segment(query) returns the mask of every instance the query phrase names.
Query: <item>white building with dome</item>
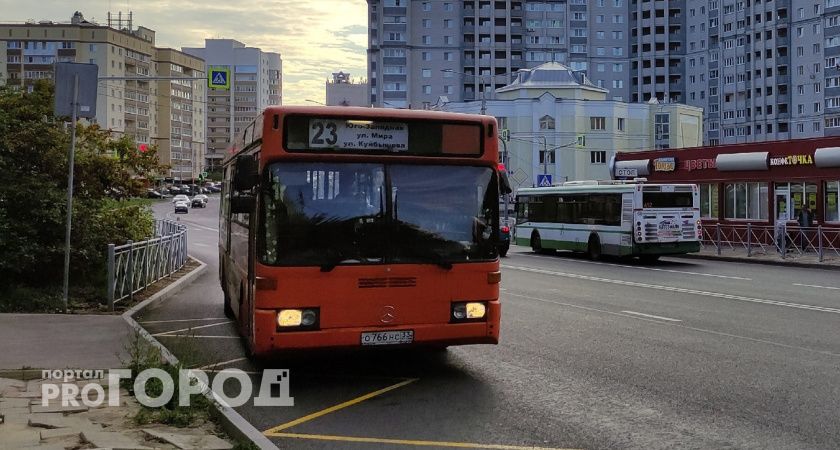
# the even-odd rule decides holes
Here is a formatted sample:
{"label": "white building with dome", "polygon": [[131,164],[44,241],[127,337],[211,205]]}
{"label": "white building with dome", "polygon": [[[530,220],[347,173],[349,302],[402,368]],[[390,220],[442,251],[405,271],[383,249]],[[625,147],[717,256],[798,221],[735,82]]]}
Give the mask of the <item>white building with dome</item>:
{"label": "white building with dome", "polygon": [[507,166],[515,187],[530,187],[537,184],[538,175],[549,174],[553,184],[573,180],[610,178],[608,165],[615,152],[649,150],[657,148],[671,148],[694,147],[702,145],[702,109],[677,103],[629,103],[607,99],[609,90],[594,86],[582,72],[577,72],[558,62],[549,62],[531,69],[520,70],[512,83],[494,91],[487,90],[491,97],[484,101],[445,103],[439,109],[446,111],[479,114],[483,104],[487,115],[495,116],[499,122],[499,128],[509,133]]}

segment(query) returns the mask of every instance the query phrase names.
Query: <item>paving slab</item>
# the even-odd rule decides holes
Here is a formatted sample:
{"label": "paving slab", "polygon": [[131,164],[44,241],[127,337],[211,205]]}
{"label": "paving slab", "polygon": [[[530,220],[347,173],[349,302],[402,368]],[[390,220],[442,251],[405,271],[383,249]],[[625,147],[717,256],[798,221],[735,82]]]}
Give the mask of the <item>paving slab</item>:
{"label": "paving slab", "polygon": [[114,450],[152,450],[151,448],[140,444],[137,440],[125,434],[117,432],[91,431],[82,431],[81,435],[83,441],[91,444],[96,447],[105,448],[110,448]]}
{"label": "paving slab", "polygon": [[67,417],[60,413],[43,413],[39,414],[31,414],[28,422],[29,426],[34,427],[51,429],[58,428],[64,428],[68,426],[66,421]]}
{"label": "paving slab", "polygon": [[40,435],[38,431],[30,429],[24,424],[4,424],[0,430],[2,430],[2,442],[3,448],[13,449],[23,447],[36,445],[40,443]]}
{"label": "paving slab", "polygon": [[0,392],[10,387],[19,388],[26,388],[26,383],[20,380],[5,378],[0,378]]}
{"label": "paving slab", "polygon": [[0,425],[5,424],[12,424],[27,425],[32,415],[28,413],[16,414],[9,414],[5,415],[0,411]]}
{"label": "paving slab", "polygon": [[182,450],[229,450],[233,448],[231,444],[224,440],[212,435],[197,435],[178,432],[174,430],[168,431],[153,429],[142,429],[143,432],[152,437],[166,442]]}
{"label": "paving slab", "polygon": [[56,438],[64,438],[74,436],[80,439],[80,430],[73,428],[58,428],[54,429],[46,429],[40,431],[40,436],[41,440],[46,440]]}
{"label": "paving slab", "polygon": [[19,398],[40,399],[42,395],[41,391],[34,392],[36,391],[23,391],[15,390],[11,392],[4,393],[3,398]]}
{"label": "paving slab", "polygon": [[58,443],[40,443],[34,446],[20,447],[20,450],[65,450],[68,448],[74,448],[79,446],[78,442],[73,443],[71,442],[62,442]]}
{"label": "paving slab", "polygon": [[39,404],[31,406],[31,411],[33,414],[46,413],[78,413],[87,411],[90,409],[86,406],[81,405],[79,406],[69,406],[71,405],[63,406],[60,403],[56,404],[51,404],[47,406],[43,406]]}
{"label": "paving slab", "polygon": [[0,411],[9,408],[14,408],[29,407],[31,400],[26,398],[7,398],[3,397],[5,398],[0,398]]}

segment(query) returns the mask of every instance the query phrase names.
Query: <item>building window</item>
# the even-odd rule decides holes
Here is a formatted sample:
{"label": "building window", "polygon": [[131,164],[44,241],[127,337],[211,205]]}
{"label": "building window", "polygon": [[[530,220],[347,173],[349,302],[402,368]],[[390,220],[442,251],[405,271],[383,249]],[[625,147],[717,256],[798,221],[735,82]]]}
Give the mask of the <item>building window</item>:
{"label": "building window", "polygon": [[555,119],[552,117],[547,115],[542,117],[539,121],[539,126],[541,130],[555,129]]}
{"label": "building window", "polygon": [[824,207],[825,215],[825,221],[836,222],[840,221],[840,210],[838,210],[838,202],[840,194],[840,181],[829,181],[825,183],[825,203]]}
{"label": "building window", "polygon": [[590,117],[590,129],[593,130],[605,130],[605,124],[606,122],[605,117]]}
{"label": "building window", "polygon": [[718,184],[700,184],[700,212],[702,218],[719,218],[719,209]]}
{"label": "building window", "polygon": [[625,131],[625,119],[623,118],[617,118],[617,122],[616,129],[619,131]]}
{"label": "building window", "polygon": [[767,183],[729,183],[725,185],[725,218],[730,219],[754,219],[767,220],[769,216],[768,213],[768,204],[769,200]]}
{"label": "building window", "polygon": [[605,164],[606,162],[606,151],[590,151],[590,160],[591,164]]}

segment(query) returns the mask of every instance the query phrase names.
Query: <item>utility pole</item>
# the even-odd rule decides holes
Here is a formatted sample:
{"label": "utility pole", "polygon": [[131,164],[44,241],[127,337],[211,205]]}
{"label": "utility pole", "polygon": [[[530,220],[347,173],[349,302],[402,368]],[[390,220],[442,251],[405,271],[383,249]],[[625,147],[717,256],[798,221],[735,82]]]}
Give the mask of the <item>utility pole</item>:
{"label": "utility pole", "polygon": [[71,129],[71,143],[68,158],[68,184],[67,207],[67,214],[65,236],[65,252],[63,280],[63,308],[65,315],[68,311],[70,258],[71,248],[72,210],[74,175],[74,157],[76,142],[76,131],[78,106],[79,84],[79,73],[73,74],[73,91]]}
{"label": "utility pole", "polygon": [[544,169],[543,174],[546,175],[548,174],[548,158],[547,139],[545,135],[544,134],[540,136],[542,138],[543,144],[543,161]]}

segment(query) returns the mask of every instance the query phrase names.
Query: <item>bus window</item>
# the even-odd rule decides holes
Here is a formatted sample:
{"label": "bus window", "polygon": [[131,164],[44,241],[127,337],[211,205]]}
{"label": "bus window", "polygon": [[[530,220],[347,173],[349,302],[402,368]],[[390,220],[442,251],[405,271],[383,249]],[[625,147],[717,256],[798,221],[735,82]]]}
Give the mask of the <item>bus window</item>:
{"label": "bus window", "polygon": [[643,192],[643,208],[693,208],[693,193],[689,192]]}

